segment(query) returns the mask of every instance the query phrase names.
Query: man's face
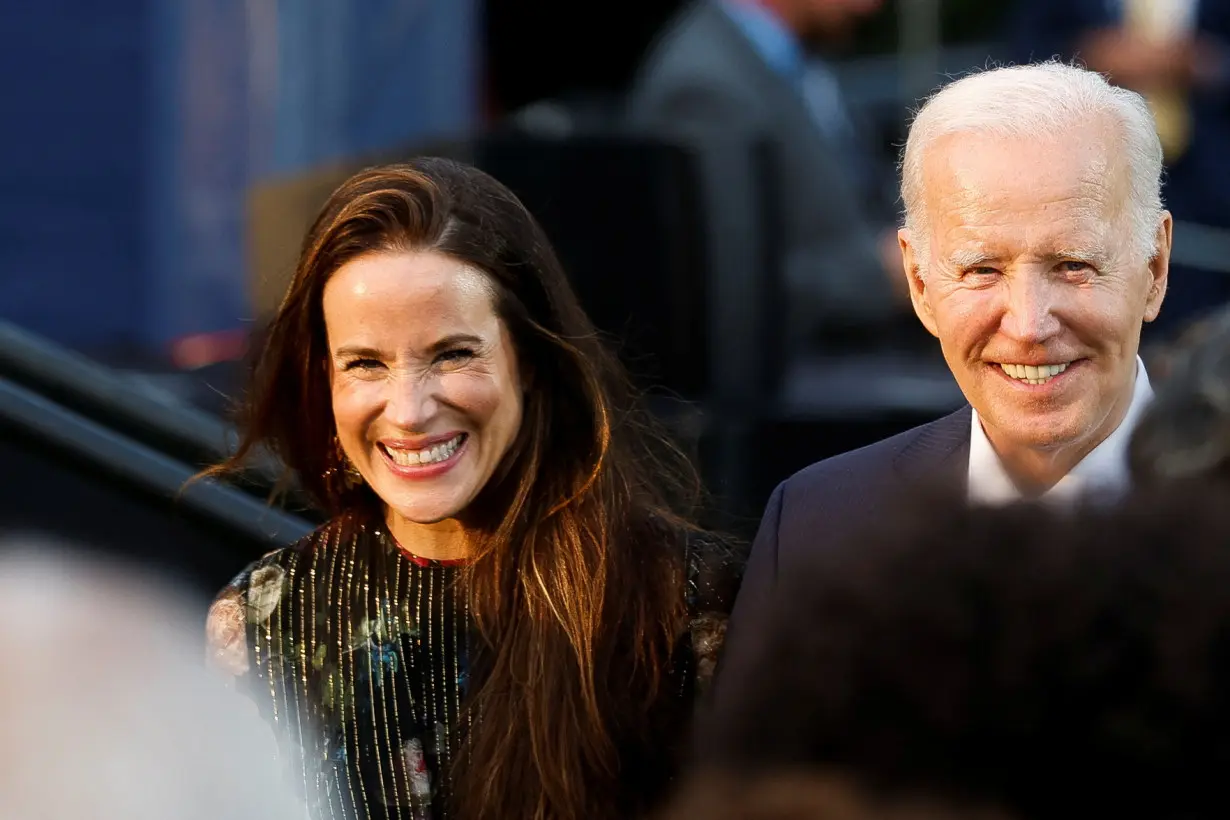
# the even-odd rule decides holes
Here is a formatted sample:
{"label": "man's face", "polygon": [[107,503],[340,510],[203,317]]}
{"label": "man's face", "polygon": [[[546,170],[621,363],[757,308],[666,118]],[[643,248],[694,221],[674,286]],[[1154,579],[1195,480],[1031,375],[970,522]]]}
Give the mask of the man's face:
{"label": "man's face", "polygon": [[1157,226],[1158,253],[1152,261],[1134,254],[1125,209],[1127,184],[1124,172],[1108,164],[1116,148],[1111,128],[1099,122],[1077,125],[1062,139],[1018,139],[972,133],[948,135],[931,146],[923,167],[924,204],[929,221],[926,248],[901,231],[901,245],[916,312],[930,332],[939,339],[947,363],[1001,456],[1009,449],[1040,451],[1076,448],[1085,454],[1114,430],[1130,405],[1142,322],[1155,319],[1164,295],[1170,244],[1171,217],[1166,213]]}

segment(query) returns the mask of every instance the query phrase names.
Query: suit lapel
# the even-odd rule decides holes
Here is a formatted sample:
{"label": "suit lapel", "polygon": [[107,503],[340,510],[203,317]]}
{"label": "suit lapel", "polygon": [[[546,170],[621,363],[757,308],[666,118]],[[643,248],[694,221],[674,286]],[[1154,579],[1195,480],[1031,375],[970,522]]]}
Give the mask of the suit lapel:
{"label": "suit lapel", "polygon": [[967,405],[951,414],[919,428],[912,440],[905,445],[895,458],[894,464],[900,477],[907,482],[940,479],[953,482],[964,490],[967,485],[970,432],[972,421],[971,408]]}

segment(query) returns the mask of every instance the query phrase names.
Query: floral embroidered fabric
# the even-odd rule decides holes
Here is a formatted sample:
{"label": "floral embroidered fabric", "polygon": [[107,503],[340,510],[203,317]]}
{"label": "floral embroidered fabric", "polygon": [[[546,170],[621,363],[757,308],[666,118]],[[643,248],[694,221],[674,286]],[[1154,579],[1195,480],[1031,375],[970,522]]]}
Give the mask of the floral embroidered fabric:
{"label": "floral embroidered fabric", "polygon": [[[246,689],[277,732],[284,755],[314,818],[440,820],[447,818],[453,757],[472,718],[464,706],[472,656],[472,626],[463,596],[455,589],[458,567],[409,557],[382,529],[333,521],[298,543],[268,555],[246,568],[220,593],[211,610],[208,629],[213,661]],[[682,639],[672,687],[662,715],[674,726],[684,726],[695,692],[711,677],[737,582],[735,564],[724,552],[689,550],[687,592],[693,627]],[[657,767],[662,750],[641,754],[630,748],[628,770],[641,772],[632,788],[642,788],[646,777],[669,777],[669,772],[644,772]]]}

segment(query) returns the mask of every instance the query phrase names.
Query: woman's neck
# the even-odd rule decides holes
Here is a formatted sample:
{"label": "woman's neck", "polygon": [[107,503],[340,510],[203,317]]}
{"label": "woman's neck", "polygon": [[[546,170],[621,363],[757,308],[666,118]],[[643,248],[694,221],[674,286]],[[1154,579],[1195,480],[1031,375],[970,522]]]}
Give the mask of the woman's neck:
{"label": "woman's neck", "polygon": [[469,554],[469,541],[466,530],[455,518],[429,524],[423,524],[407,520],[391,510],[386,513],[386,521],[390,534],[402,549],[421,558],[438,561],[452,561],[466,558]]}

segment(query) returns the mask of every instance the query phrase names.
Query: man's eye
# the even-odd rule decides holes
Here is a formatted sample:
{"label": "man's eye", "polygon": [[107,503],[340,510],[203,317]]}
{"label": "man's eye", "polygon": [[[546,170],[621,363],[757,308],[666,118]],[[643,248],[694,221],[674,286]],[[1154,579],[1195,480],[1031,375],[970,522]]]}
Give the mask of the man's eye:
{"label": "man's eye", "polygon": [[1084,272],[1092,267],[1086,262],[1073,260],[1062,262],[1061,267],[1065,272],[1074,273]]}

